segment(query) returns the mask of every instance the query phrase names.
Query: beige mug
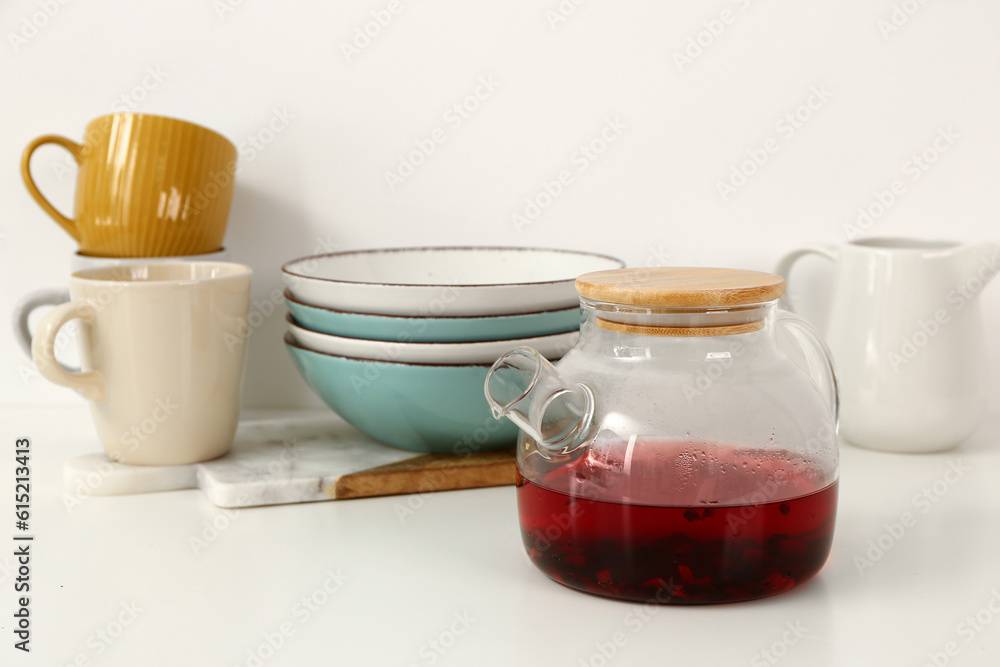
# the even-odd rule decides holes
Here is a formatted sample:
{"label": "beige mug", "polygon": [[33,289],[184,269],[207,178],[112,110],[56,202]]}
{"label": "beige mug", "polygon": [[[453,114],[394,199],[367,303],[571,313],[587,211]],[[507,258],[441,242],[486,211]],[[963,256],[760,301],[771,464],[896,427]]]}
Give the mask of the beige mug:
{"label": "beige mug", "polygon": [[[89,269],[75,272],[68,281],[71,300],[52,309],[40,322],[32,344],[32,355],[39,372],[51,382],[77,390],[88,401],[98,435],[111,460],[134,465],[178,465],[213,459],[228,452],[238,423],[246,343],[246,323],[249,312],[251,268],[240,264],[217,262],[164,262]],[[54,343],[60,328],[75,317],[84,322],[77,337],[82,373],[70,373],[55,362]]]}
{"label": "beige mug", "polygon": [[[13,325],[17,342],[27,357],[31,358],[32,335],[29,322],[33,313],[41,307],[58,305],[70,301],[70,296],[67,287],[38,289],[26,295],[16,303],[13,313]],[[110,267],[135,264],[187,261],[228,261],[228,253],[224,248],[218,252],[185,257],[147,258],[109,258],[84,255],[78,251],[70,259],[71,273],[85,269]]]}

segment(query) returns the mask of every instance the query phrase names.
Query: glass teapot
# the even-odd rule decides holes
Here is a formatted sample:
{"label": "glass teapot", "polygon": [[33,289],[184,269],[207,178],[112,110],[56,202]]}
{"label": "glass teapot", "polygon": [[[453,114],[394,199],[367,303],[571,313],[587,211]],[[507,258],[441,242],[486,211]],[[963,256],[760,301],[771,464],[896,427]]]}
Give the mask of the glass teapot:
{"label": "glass teapot", "polygon": [[[578,590],[621,599],[681,604],[747,600],[776,594],[801,583],[819,571],[830,553],[836,509],[838,470],[836,375],[826,346],[806,321],[776,307],[786,285],[780,276],[752,271],[700,268],[615,269],[582,275],[576,282],[583,313],[579,342],[554,366],[531,347],[515,348],[491,366],[484,388],[495,418],[509,417],[522,431],[517,448],[517,495],[522,535],[529,557],[548,577]],[[778,329],[791,334],[802,354],[801,367],[778,347]]]}

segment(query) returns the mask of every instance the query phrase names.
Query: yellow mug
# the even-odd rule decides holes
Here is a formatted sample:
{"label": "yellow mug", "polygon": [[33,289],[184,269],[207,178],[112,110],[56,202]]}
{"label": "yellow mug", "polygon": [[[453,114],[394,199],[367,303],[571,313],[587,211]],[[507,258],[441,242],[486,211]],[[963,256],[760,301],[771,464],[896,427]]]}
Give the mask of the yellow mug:
{"label": "yellow mug", "polygon": [[[119,113],[96,118],[87,125],[83,145],[57,135],[44,135],[30,142],[22,154],[21,171],[26,187],[36,202],[78,242],[80,254],[105,257],[151,257],[193,255],[218,251],[222,247],[232,199],[237,152],[236,147],[221,134],[187,121],[147,114]],[[35,149],[49,142],[67,149],[79,166],[74,204],[75,218],[64,217],[40,192],[30,174],[30,160]]]}

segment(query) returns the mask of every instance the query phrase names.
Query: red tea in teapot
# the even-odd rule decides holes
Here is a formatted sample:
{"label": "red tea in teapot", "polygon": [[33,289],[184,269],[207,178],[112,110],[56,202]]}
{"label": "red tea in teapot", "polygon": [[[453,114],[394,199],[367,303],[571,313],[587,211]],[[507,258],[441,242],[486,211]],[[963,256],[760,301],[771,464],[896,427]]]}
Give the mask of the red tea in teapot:
{"label": "red tea in teapot", "polygon": [[795,457],[780,450],[755,451],[657,443],[637,455],[623,475],[603,468],[590,455],[529,481],[518,471],[517,492],[522,534],[530,559],[551,578],[572,588],[620,599],[678,604],[713,603],[761,598],[784,591],[815,575],[827,559],[832,541],[837,499],[837,482],[816,490],[816,478],[794,464]]}
{"label": "red tea in teapot", "polygon": [[[520,477],[517,491],[523,540],[533,563],[552,578],[578,590],[621,599],[688,604],[745,600],[781,593],[814,575],[823,565],[831,547],[836,507],[839,453],[837,437],[838,393],[832,357],[817,332],[804,320],[776,306],[786,287],[781,276],[753,271],[695,267],[658,267],[594,272],[576,278],[582,313],[579,342],[554,365],[531,347],[517,347],[494,362],[483,389],[495,418],[508,417],[522,432],[516,452]],[[801,350],[791,357],[779,342],[779,330]]]}

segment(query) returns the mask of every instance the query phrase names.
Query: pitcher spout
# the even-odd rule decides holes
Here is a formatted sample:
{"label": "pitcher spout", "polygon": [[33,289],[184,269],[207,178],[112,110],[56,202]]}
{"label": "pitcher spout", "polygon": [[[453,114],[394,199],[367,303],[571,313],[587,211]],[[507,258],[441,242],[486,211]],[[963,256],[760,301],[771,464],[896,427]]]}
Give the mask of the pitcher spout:
{"label": "pitcher spout", "polygon": [[593,422],[594,408],[594,395],[586,384],[565,381],[552,364],[533,348],[519,347],[507,353],[492,365],[485,382],[485,393],[495,419],[507,417],[548,452],[569,453],[577,449],[588,440]]}

